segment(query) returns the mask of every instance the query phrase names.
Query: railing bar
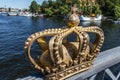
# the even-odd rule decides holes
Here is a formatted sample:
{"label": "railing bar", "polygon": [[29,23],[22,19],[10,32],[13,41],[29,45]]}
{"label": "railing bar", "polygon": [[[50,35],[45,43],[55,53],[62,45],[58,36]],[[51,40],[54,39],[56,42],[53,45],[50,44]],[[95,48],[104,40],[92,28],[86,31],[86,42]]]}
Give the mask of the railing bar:
{"label": "railing bar", "polygon": [[98,56],[95,60],[93,67],[91,67],[91,69],[81,73],[75,75],[65,80],[77,80],[75,79],[80,80],[82,79],[83,80],[87,78],[100,72],[101,71],[105,70],[105,69],[110,67],[116,64],[120,63],[120,46],[115,48],[99,53],[102,54]]}
{"label": "railing bar", "polygon": [[117,76],[117,80],[118,80],[120,76],[120,71]]}
{"label": "railing bar", "polygon": [[109,77],[113,79],[111,80],[117,80],[117,79],[110,70],[111,69],[106,69],[105,71],[109,76]]}
{"label": "railing bar", "polygon": [[105,74],[105,70],[103,74],[102,80],[104,80]]}
{"label": "railing bar", "polygon": [[104,69],[103,71],[99,72],[96,76],[95,80],[104,80],[105,73]]}
{"label": "railing bar", "polygon": [[94,75],[87,80],[95,80],[96,76],[97,75]]}

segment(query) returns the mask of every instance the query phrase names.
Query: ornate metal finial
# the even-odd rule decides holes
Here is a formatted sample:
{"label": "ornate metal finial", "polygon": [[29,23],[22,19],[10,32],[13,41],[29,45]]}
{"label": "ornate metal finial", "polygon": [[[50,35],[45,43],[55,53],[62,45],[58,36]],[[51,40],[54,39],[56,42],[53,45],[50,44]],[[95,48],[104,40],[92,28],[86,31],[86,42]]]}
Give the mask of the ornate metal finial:
{"label": "ornate metal finial", "polygon": [[71,6],[71,10],[72,14],[68,17],[67,23],[69,27],[75,27],[79,25],[80,21],[79,17],[78,17],[77,13],[78,7],[77,9],[76,3],[72,8]]}
{"label": "ornate metal finial", "polygon": [[[47,80],[62,80],[73,75],[86,70],[90,68],[93,63],[94,59],[95,58],[96,58],[99,52],[104,40],[104,34],[102,30],[98,27],[95,26],[85,27],[86,28],[78,26],[79,22],[80,22],[79,18],[76,13],[77,10],[78,9],[73,7],[72,9],[72,13],[68,19],[68,25],[70,28],[67,27],[63,29],[64,28],[54,29],[49,29],[39,32],[33,34],[29,37],[25,43],[25,50],[27,54],[29,59],[36,69],[40,70],[46,77]],[[30,49],[33,42],[36,41],[36,39],[43,52],[41,56],[38,57],[37,62],[31,57],[30,53]],[[66,37],[73,33],[77,34],[76,35],[76,41],[72,42],[68,42]],[[94,42],[92,44],[90,41],[89,35],[86,33],[92,33],[96,34],[96,37]],[[51,36],[49,42],[47,42],[45,37],[48,37],[46,36]]]}

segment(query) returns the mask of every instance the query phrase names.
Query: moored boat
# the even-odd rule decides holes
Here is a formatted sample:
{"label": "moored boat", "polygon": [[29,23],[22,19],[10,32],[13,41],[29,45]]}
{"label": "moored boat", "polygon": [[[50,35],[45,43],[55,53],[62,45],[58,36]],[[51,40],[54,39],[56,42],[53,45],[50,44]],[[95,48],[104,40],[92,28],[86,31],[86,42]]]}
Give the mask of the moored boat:
{"label": "moored boat", "polygon": [[82,15],[78,17],[81,19],[79,20],[84,21],[101,21],[102,17],[102,15],[98,15],[93,17],[89,16],[84,16]]}
{"label": "moored boat", "polygon": [[79,17],[81,21],[101,21],[102,17],[102,12],[101,12],[99,4],[95,2],[95,0],[88,1],[90,0],[88,0],[86,3],[85,1],[83,5],[81,2],[80,7],[80,14],[79,12],[80,16]]}
{"label": "moored boat", "polygon": [[17,12],[8,12],[8,16],[17,16]]}
{"label": "moored boat", "polygon": [[0,15],[5,16],[9,15],[8,14],[7,12],[0,12]]}
{"label": "moored boat", "polygon": [[33,14],[29,12],[20,12],[19,11],[18,16],[22,16],[31,17],[33,16]]}

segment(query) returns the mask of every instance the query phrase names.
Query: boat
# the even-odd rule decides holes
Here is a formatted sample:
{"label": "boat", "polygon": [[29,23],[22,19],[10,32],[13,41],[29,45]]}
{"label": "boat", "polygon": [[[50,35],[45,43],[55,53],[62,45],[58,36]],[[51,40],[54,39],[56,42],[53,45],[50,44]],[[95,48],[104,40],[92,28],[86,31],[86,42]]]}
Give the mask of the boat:
{"label": "boat", "polygon": [[19,11],[18,16],[22,16],[31,17],[33,16],[33,14],[29,12],[20,12]]}
{"label": "boat", "polygon": [[91,16],[84,16],[82,15],[78,17],[81,19],[79,20],[84,21],[101,21],[102,17],[102,15],[98,15],[93,17]]}
{"label": "boat", "polygon": [[5,16],[9,15],[8,14],[7,12],[0,12],[0,15]]}
{"label": "boat", "polygon": [[95,3],[95,1],[94,0],[90,0],[93,2],[88,1],[88,3],[83,4],[85,5],[81,4],[80,12],[80,16],[79,17],[81,21],[101,21],[102,17],[100,8],[99,4]]}
{"label": "boat", "polygon": [[112,23],[116,24],[120,24],[120,20],[116,21],[112,21]]}
{"label": "boat", "polygon": [[80,25],[86,27],[95,25],[93,26],[99,26],[100,28],[101,24],[101,21],[82,21],[81,20]]}
{"label": "boat", "polygon": [[38,17],[43,17],[45,15],[43,14],[39,14]]}
{"label": "boat", "polygon": [[8,16],[17,16],[17,12],[8,12]]}

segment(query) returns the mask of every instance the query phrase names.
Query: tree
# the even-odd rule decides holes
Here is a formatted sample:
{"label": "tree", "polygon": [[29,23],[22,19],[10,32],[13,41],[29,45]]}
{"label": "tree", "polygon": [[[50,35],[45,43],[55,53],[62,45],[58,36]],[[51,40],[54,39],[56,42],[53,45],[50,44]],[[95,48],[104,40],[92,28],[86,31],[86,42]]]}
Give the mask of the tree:
{"label": "tree", "polygon": [[95,7],[95,14],[101,14],[102,13],[98,4],[96,4]]}
{"label": "tree", "polygon": [[48,0],[49,6],[50,7],[54,5],[54,4],[52,0]]}
{"label": "tree", "polygon": [[21,10],[24,12],[29,12],[31,10],[27,9],[25,9],[25,8]]}
{"label": "tree", "polygon": [[69,5],[67,4],[65,0],[58,0],[52,1],[54,0],[50,0],[46,1],[43,1],[41,8],[42,6],[42,12],[49,16],[56,15],[61,15],[65,14],[66,15],[68,13],[70,9],[69,10]]}
{"label": "tree", "polygon": [[60,14],[62,14],[67,15],[70,11],[70,7],[69,9],[68,5],[63,5],[65,6],[62,6],[58,9],[60,9]]}
{"label": "tree", "polygon": [[100,5],[101,9],[104,8],[105,4],[105,0],[96,0],[96,2]]}
{"label": "tree", "polygon": [[52,16],[54,13],[52,10],[52,8],[45,8],[45,12],[48,16]]}
{"label": "tree", "polygon": [[120,0],[97,0],[97,2],[100,6],[102,10],[102,13],[109,16],[114,16],[116,18],[120,18]]}
{"label": "tree", "polygon": [[40,10],[40,5],[38,5],[36,1],[33,0],[31,3],[30,7],[29,7],[31,12],[34,13],[38,13]]}
{"label": "tree", "polygon": [[48,7],[48,5],[47,1],[44,0],[41,7],[44,8]]}
{"label": "tree", "polygon": [[45,13],[45,8],[49,7],[48,6],[48,3],[44,0],[41,6],[42,13]]}
{"label": "tree", "polygon": [[116,5],[114,9],[115,18],[118,19],[116,18],[120,18],[120,6]]}

